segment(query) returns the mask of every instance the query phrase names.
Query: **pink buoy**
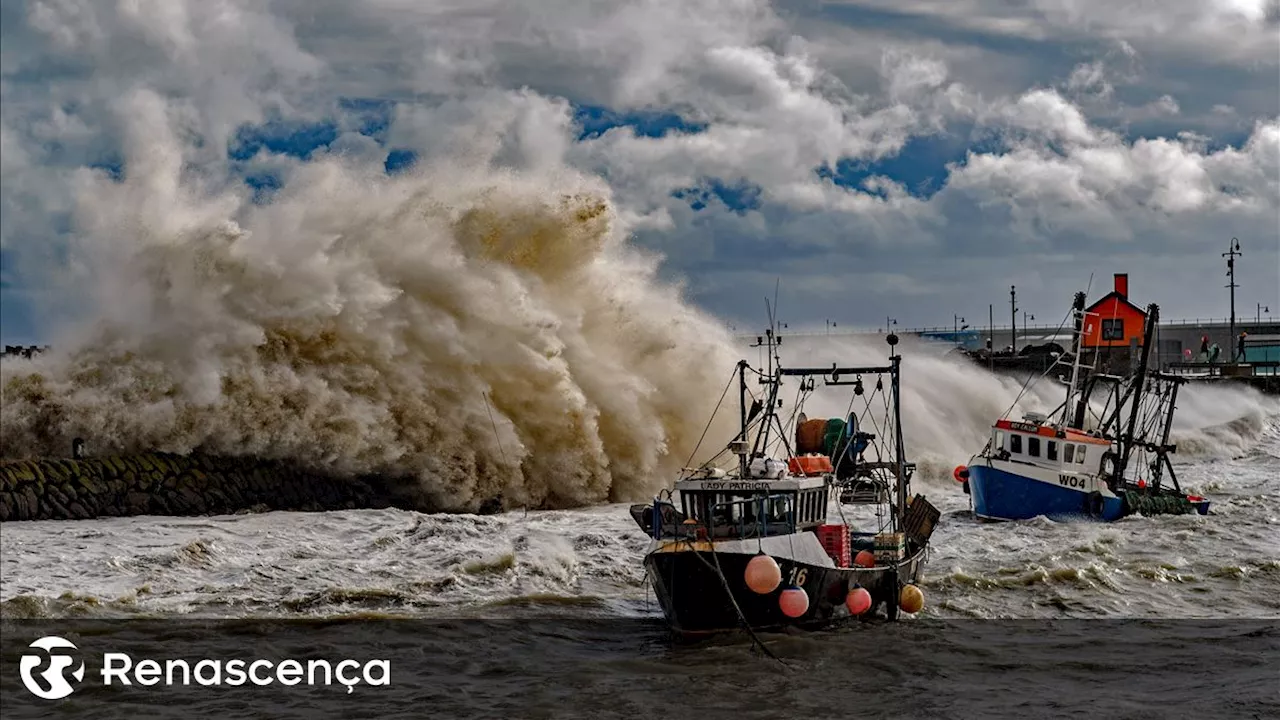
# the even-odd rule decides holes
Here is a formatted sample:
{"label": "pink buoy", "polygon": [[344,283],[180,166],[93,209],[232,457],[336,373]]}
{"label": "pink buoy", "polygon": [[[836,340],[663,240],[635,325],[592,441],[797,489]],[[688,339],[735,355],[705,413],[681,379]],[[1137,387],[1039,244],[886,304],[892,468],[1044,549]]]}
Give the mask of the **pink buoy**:
{"label": "pink buoy", "polygon": [[748,563],[744,574],[744,578],[747,585],[751,590],[759,594],[768,594],[777,588],[781,581],[781,571],[775,560],[766,554],[761,553],[752,558]]}
{"label": "pink buoy", "polygon": [[862,567],[870,568],[875,566],[875,556],[871,551],[863,550],[858,553],[855,558],[855,564]]}
{"label": "pink buoy", "polygon": [[782,611],[788,618],[797,618],[803,615],[807,612],[809,605],[809,598],[803,589],[796,587],[790,587],[781,593],[779,599],[779,604]]}
{"label": "pink buoy", "polygon": [[846,606],[852,615],[858,616],[863,614],[871,608],[872,604],[872,599],[870,594],[865,588],[857,587],[850,591],[847,596],[845,602]]}

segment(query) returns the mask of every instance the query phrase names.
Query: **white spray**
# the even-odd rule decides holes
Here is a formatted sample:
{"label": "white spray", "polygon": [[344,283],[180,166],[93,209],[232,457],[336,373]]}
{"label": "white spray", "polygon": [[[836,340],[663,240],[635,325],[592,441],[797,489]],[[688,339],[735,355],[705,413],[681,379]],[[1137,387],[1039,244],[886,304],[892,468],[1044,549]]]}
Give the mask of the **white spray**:
{"label": "white spray", "polygon": [[84,437],[94,453],[160,450],[279,458],[340,473],[370,472],[417,476],[432,502],[465,509],[499,493],[513,504],[571,505],[639,498],[670,482],[696,442],[736,360],[724,327],[682,301],[677,290],[656,282],[656,261],[627,247],[604,184],[572,173],[514,175],[442,164],[390,178],[377,167],[329,157],[301,166],[272,204],[255,205],[245,191],[202,188],[184,172],[183,155],[175,138],[155,134],[134,146],[123,182],[86,177],[77,215],[78,259],[94,269],[83,286],[92,293],[92,309],[81,326],[55,340],[56,352],[32,362],[4,363],[1,423],[5,456],[66,455],[73,437]]}

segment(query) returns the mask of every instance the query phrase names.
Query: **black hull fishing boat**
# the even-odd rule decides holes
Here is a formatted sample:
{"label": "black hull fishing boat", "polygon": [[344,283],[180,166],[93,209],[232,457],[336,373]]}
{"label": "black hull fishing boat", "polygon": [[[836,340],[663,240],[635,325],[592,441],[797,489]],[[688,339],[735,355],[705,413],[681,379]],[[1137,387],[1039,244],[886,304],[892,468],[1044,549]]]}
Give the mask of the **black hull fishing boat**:
{"label": "black hull fishing boat", "polygon": [[[891,352],[888,365],[873,367],[783,368],[774,353],[781,340],[770,327],[759,343],[768,347],[769,367],[762,371],[740,361],[736,371],[739,389],[740,432],[718,455],[699,468],[689,470],[650,504],[632,505],[630,514],[652,540],[643,563],[662,610],[673,631],[686,636],[736,630],[816,629],[843,621],[881,617],[896,621],[900,611],[919,612],[925,599],[918,585],[939,513],[923,496],[908,494],[914,465],[906,460],[898,398],[901,357],[892,352],[897,336],[888,336]],[[802,412],[804,400],[815,391],[819,377],[823,387],[852,387],[847,419],[809,420]],[[778,413],[783,378],[800,378],[791,436]],[[749,377],[756,377],[764,392],[748,406]],[[863,531],[843,517],[847,511],[869,515]],[[725,469],[713,464],[727,453],[737,456],[736,467]],[[842,522],[828,520],[833,502]]]}

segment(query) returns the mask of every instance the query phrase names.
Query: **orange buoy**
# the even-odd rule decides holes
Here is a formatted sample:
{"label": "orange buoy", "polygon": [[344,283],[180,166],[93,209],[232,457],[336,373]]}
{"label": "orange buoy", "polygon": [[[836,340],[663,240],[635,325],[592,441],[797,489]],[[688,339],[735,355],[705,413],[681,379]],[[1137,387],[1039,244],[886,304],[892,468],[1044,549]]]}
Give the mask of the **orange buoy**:
{"label": "orange buoy", "polygon": [[915,585],[908,584],[904,586],[900,592],[899,605],[902,611],[911,614],[917,613],[922,609],[924,602],[923,592]]}
{"label": "orange buoy", "polygon": [[857,587],[847,593],[845,604],[852,615],[858,616],[863,614],[871,608],[872,604],[872,599],[870,594],[865,588]]}
{"label": "orange buoy", "polygon": [[855,564],[862,567],[868,568],[875,567],[875,558],[873,552],[866,550],[862,550],[855,556]]}
{"label": "orange buoy", "polygon": [[804,590],[798,587],[790,587],[783,591],[779,597],[779,604],[782,611],[788,618],[797,618],[805,614],[809,607],[809,599]]}
{"label": "orange buoy", "polygon": [[749,561],[745,570],[744,577],[747,586],[753,591],[760,594],[770,593],[778,587],[781,581],[781,571],[776,561],[765,553],[759,553]]}
{"label": "orange buoy", "polygon": [[957,482],[962,483],[967,481],[968,477],[967,466],[959,465],[953,469],[953,477]]}

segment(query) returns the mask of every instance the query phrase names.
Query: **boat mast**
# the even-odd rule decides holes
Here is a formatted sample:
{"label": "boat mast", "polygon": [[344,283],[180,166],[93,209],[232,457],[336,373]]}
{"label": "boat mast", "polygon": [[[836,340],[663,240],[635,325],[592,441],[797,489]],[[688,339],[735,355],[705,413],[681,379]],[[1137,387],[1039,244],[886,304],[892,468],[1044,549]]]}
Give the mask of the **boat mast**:
{"label": "boat mast", "polygon": [[1171,383],[1170,396],[1160,442],[1157,465],[1153,479],[1153,488],[1158,491],[1161,483],[1163,466],[1161,462],[1169,464],[1170,476],[1175,490],[1181,492],[1180,488],[1168,457],[1168,453],[1171,448],[1168,443],[1171,432],[1177,397],[1182,378],[1167,378],[1167,376],[1160,376]]}
{"label": "boat mast", "polygon": [[[901,356],[894,354],[891,359],[891,385],[893,398],[895,421],[895,435],[897,474],[897,505],[895,515],[895,532],[901,532],[905,527],[907,484],[905,453],[903,443],[903,435],[900,404],[900,372]],[[892,336],[891,344],[896,344],[896,337]]]}
{"label": "boat mast", "polygon": [[1127,429],[1121,438],[1122,450],[1121,462],[1116,466],[1117,479],[1123,476],[1131,456],[1134,444],[1134,433],[1142,397],[1142,393],[1146,378],[1149,356],[1155,327],[1158,321],[1158,306],[1154,303],[1148,306],[1147,325],[1145,329],[1143,347],[1138,368],[1132,379],[1133,385],[1129,420]]}
{"label": "boat mast", "polygon": [[1071,405],[1078,392],[1078,386],[1080,366],[1080,356],[1083,338],[1084,311],[1085,293],[1077,292],[1074,298],[1073,306],[1075,342],[1073,364],[1070,386],[1063,407],[1063,424],[1067,424],[1067,413],[1073,412],[1073,421],[1069,426],[1079,429],[1083,428],[1083,415],[1085,405],[1083,393],[1080,394],[1080,399],[1073,411]]}
{"label": "boat mast", "polygon": [[766,395],[766,408],[752,451],[753,458],[767,451],[768,439],[776,413],[778,391],[781,379],[774,369],[781,372],[781,359],[776,354],[776,346],[781,344],[781,338],[775,335],[772,326],[766,333],[766,353],[768,357],[768,372],[766,378],[762,378],[760,383],[770,385]]}
{"label": "boat mast", "polygon": [[773,421],[776,419],[777,397],[782,371],[781,359],[776,353],[783,339],[775,333],[776,325],[770,309],[770,326],[752,347],[765,348],[767,372],[763,374],[759,381],[761,385],[769,385],[765,403],[758,400],[753,401],[750,412],[745,410],[746,402],[745,360],[740,362],[740,404],[742,408],[742,430],[740,436],[743,446],[747,443],[749,425],[761,409],[765,412],[761,425],[749,454],[744,448],[740,466],[741,476],[745,478],[748,474],[750,460],[766,450]]}
{"label": "boat mast", "polygon": [[745,375],[747,364],[746,360],[740,360],[738,364],[740,407],[740,416],[741,428],[739,436],[740,445],[739,460],[740,477],[744,479],[748,476],[748,459],[745,449],[747,441],[748,425],[746,400],[747,390]]}

